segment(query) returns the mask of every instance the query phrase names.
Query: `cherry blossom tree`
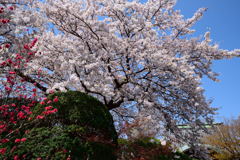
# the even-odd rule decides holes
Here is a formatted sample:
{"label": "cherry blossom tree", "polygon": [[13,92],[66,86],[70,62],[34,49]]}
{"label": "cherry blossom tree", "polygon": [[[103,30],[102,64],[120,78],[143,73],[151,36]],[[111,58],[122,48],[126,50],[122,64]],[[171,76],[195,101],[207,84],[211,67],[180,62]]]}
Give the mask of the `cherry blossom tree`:
{"label": "cherry blossom tree", "polygon": [[206,32],[204,37],[192,37],[191,34],[195,31],[191,28],[202,16],[206,9],[202,8],[195,13],[192,18],[184,19],[179,10],[174,10],[175,0],[149,0],[143,4],[141,1],[115,0],[45,0],[43,1],[36,1],[28,5],[28,13],[22,8],[18,10],[18,14],[13,15],[15,22],[19,22],[20,19],[26,20],[32,28],[37,28],[39,32],[39,50],[36,54],[36,59],[31,60],[28,70],[20,73],[24,75],[40,69],[44,75],[41,81],[32,77],[27,81],[36,83],[42,92],[48,92],[54,90],[64,91],[69,90],[78,90],[87,93],[96,97],[104,103],[112,113],[118,124],[125,120],[131,120],[140,117],[151,117],[148,123],[143,123],[159,130],[159,134],[177,137],[188,141],[192,131],[181,133],[177,127],[178,124],[188,124],[194,128],[194,132],[204,129],[202,124],[212,122],[215,109],[210,107],[210,103],[203,95],[204,89],[200,88],[202,76],[205,76],[215,81],[217,74],[213,72],[211,67],[212,61],[239,56],[239,50],[230,51],[219,49],[217,44],[211,43],[210,33]]}

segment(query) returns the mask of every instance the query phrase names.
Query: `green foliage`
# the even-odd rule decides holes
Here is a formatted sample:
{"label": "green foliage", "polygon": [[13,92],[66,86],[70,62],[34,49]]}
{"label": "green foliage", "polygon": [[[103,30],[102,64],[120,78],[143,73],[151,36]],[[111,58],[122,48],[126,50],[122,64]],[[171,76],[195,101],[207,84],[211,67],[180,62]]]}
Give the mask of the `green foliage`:
{"label": "green foliage", "polygon": [[72,159],[81,160],[89,159],[92,160],[97,160],[100,156],[107,160],[111,160],[115,158],[113,154],[114,150],[113,150],[112,146],[97,142],[85,141],[87,140],[71,134],[77,130],[79,135],[80,134],[84,135],[84,129],[78,126],[71,125],[63,128],[61,127],[45,128],[45,127],[33,129],[26,135],[27,141],[18,145],[18,148],[14,154],[21,155],[25,155],[26,159],[31,159],[40,157],[43,159],[59,160],[66,159],[70,155]]}
{"label": "green foliage", "polygon": [[74,148],[74,139],[72,139],[66,131],[59,127],[47,128],[44,127],[40,128],[35,128],[33,129],[27,134],[24,136],[28,139],[26,140],[28,141],[22,142],[16,147],[18,147],[14,153],[14,154],[19,155],[24,155],[25,159],[31,159],[40,157],[43,159],[57,159],[61,160],[62,159],[66,159],[68,155],[66,154],[67,150],[70,150],[73,146]]}
{"label": "green foliage", "polygon": [[[20,155],[21,158],[30,159],[35,159],[40,157],[43,159],[60,160],[65,159],[70,156],[74,160],[83,160],[87,159],[92,160],[98,160],[100,156],[105,160],[116,160],[115,151],[117,144],[117,134],[114,127],[112,116],[104,105],[96,99],[83,93],[75,91],[71,91],[64,93],[56,93],[49,96],[47,101],[52,100],[58,96],[58,102],[41,105],[41,104],[36,105],[33,111],[32,117],[34,123],[28,126],[29,132],[21,136],[28,139],[24,142],[20,142],[15,150],[10,154],[15,155]],[[59,111],[53,114],[47,115],[42,119],[36,119],[36,116],[43,115],[46,106],[51,106]]]}
{"label": "green foliage", "polygon": [[178,152],[173,152],[173,149],[172,149],[170,144],[168,142],[166,145],[162,145],[160,141],[157,139],[150,137],[143,137],[143,138],[132,140],[120,139],[118,140],[120,148],[119,155],[119,157],[122,157],[122,159],[126,159],[131,160],[138,159],[157,160],[195,160],[182,153]]}

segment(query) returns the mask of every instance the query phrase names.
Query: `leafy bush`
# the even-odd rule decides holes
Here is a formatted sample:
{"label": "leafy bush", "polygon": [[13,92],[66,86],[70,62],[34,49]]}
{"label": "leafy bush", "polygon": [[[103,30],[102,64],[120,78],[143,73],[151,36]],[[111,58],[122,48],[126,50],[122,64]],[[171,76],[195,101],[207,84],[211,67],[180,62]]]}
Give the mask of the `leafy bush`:
{"label": "leafy bush", "polygon": [[[44,159],[60,160],[69,158],[79,160],[86,160],[84,159],[96,160],[100,157],[106,160],[112,160],[116,159],[115,153],[115,149],[117,146],[117,135],[113,123],[112,116],[104,105],[96,99],[83,93],[75,91],[71,91],[64,93],[55,93],[34,107],[31,117],[33,120],[31,124],[27,126],[28,131],[21,136],[27,139],[25,140],[27,141],[16,143],[16,146],[9,156],[17,155],[21,159],[35,159],[39,158]],[[49,108],[55,111],[53,114],[47,114]],[[36,119],[38,116],[42,117]]]}

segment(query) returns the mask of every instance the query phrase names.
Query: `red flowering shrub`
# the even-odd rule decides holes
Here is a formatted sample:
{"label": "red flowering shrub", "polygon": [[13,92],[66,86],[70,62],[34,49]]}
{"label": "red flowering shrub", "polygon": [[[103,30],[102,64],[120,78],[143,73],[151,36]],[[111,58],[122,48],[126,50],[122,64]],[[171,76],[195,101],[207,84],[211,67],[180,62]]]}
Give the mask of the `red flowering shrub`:
{"label": "red flowering shrub", "polygon": [[14,12],[15,6],[1,5],[0,1],[0,31],[1,35],[0,46],[0,55],[1,53],[0,62],[0,122],[0,159],[13,159],[15,160],[24,159],[24,155],[20,156],[14,152],[18,147],[20,145],[29,140],[22,135],[28,133],[29,126],[30,126],[34,123],[40,119],[43,119],[45,115],[54,114],[58,110],[48,107],[43,114],[35,117],[31,117],[32,113],[32,109],[38,101],[40,101],[43,96],[37,87],[38,83],[33,80],[37,78],[35,77],[41,78],[41,72],[36,73],[34,77],[25,73],[23,74],[31,61],[31,60],[35,58],[36,49],[32,49],[35,47],[38,40],[37,38],[29,39],[28,43],[23,42],[21,46],[13,39],[9,39],[12,35],[10,34],[11,26],[11,14]]}

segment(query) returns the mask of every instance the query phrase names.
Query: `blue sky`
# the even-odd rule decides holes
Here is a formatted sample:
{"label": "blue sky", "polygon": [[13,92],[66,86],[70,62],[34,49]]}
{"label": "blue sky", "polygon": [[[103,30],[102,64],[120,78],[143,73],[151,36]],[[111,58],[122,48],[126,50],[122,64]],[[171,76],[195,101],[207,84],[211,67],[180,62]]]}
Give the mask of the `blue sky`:
{"label": "blue sky", "polygon": [[[226,49],[231,50],[236,48],[240,48],[240,8],[240,0],[178,0],[177,4],[174,8],[181,10],[181,13],[187,18],[191,17],[198,8],[204,7],[209,8],[203,17],[193,28],[196,29],[196,33],[193,35],[203,35],[207,31],[211,31],[211,38],[213,42],[218,43],[221,49]],[[205,94],[207,98],[213,100],[212,106],[220,108],[216,117],[216,121],[222,121],[224,117],[229,118],[236,117],[240,115],[240,58],[236,58],[234,59],[216,61],[213,63],[213,67],[214,71],[220,74],[219,78],[221,82],[214,82],[205,78],[203,80],[203,85],[202,85],[205,90]]]}

